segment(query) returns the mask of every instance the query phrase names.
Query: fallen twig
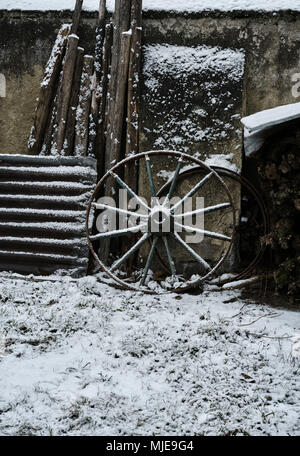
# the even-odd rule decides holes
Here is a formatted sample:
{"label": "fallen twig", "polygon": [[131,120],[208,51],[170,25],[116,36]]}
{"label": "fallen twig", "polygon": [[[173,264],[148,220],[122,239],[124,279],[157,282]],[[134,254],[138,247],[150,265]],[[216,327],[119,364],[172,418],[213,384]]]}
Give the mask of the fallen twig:
{"label": "fallen twig", "polygon": [[295,336],[268,336],[263,334],[247,333],[250,335],[255,337],[262,338],[262,337],[265,338],[278,340],[287,339],[291,339]]}
{"label": "fallen twig", "polygon": [[259,317],[253,321],[249,323],[243,324],[238,325],[240,326],[248,326],[253,324],[261,319],[265,317],[275,316],[279,316],[281,314],[272,313],[268,313],[270,314],[266,314]]}

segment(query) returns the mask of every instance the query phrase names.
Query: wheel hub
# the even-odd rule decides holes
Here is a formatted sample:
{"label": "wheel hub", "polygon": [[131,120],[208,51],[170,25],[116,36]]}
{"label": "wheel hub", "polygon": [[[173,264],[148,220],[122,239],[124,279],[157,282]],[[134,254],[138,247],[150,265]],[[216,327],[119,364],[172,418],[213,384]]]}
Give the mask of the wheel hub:
{"label": "wheel hub", "polygon": [[151,234],[158,236],[164,236],[167,234],[174,232],[174,219],[171,210],[167,207],[160,204],[156,204],[152,209],[150,213],[148,225],[148,229]]}

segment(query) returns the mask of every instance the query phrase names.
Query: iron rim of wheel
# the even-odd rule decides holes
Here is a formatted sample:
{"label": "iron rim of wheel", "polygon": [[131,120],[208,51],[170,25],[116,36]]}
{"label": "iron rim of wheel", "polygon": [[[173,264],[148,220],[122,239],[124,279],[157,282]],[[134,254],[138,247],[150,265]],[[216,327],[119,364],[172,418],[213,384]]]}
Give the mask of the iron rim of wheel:
{"label": "iron rim of wheel", "polygon": [[[104,272],[124,289],[150,294],[177,293],[181,293],[196,287],[213,276],[223,263],[231,252],[235,236],[236,222],[235,208],[231,194],[226,184],[215,170],[198,159],[185,153],[167,150],[156,150],[133,155],[124,159],[112,167],[100,180],[95,188],[88,204],[86,216],[86,234],[89,247],[94,258]],[[109,267],[100,259],[93,246],[93,241],[97,241],[102,237],[109,237],[109,232],[104,235],[102,233],[95,235],[90,235],[90,226],[89,221],[93,204],[97,209],[97,203],[94,202],[107,179],[112,176],[121,187],[126,188],[126,183],[115,173],[119,170],[132,162],[138,161],[145,159],[149,182],[149,187],[153,197],[153,179],[150,162],[150,159],[156,156],[169,156],[178,157],[177,166],[172,177],[171,188],[172,190],[168,192],[168,197],[172,197],[172,193],[176,186],[177,179],[184,161],[187,161],[202,168],[207,171],[206,177],[196,184],[181,200],[184,200],[192,194],[192,196],[212,177],[216,178],[224,189],[229,201],[223,204],[224,207],[231,207],[232,222],[231,227],[232,232],[231,237],[212,232],[205,232],[213,235],[217,234],[219,239],[229,242],[225,252],[217,262],[207,273],[191,282],[176,288],[163,289],[159,292],[155,290],[147,288],[144,284],[145,280],[138,286],[127,282],[114,274],[113,271],[116,267]],[[146,268],[148,263],[149,258],[151,255],[150,264],[154,254],[156,243],[153,233],[149,234],[148,238],[145,237],[139,248],[147,240],[154,240],[152,247],[149,254],[145,268]],[[177,242],[182,244],[178,238],[179,236],[174,236],[171,232],[161,237],[168,239],[169,236],[175,237]],[[124,261],[120,262],[127,253],[114,264],[122,265]],[[132,197],[135,192],[130,189]],[[169,264],[172,264],[168,254]],[[144,269],[142,278],[146,275]],[[160,189],[155,196],[162,192]],[[194,256],[194,260],[201,261]],[[146,277],[149,270],[149,264],[148,266]],[[184,230],[188,233],[192,230]],[[204,208],[204,211],[211,208]],[[164,242],[167,250],[167,244]],[[105,207],[100,208],[105,210]],[[202,260],[202,258],[196,254]]]}
{"label": "iron rim of wheel", "polygon": [[[270,231],[270,223],[268,210],[262,197],[252,183],[247,179],[236,172],[230,169],[218,166],[211,166],[220,176],[229,178],[238,183],[248,191],[255,201],[261,213],[263,230],[263,237],[267,235]],[[262,258],[266,249],[266,243],[261,243],[258,251],[254,256],[254,257],[245,268],[233,277],[222,280],[222,284],[224,284],[243,279],[251,274]],[[200,167],[196,167],[192,169],[184,171],[177,178],[187,178],[203,169]],[[169,269],[157,251],[157,257],[159,262],[164,269],[169,272]],[[169,188],[170,183],[168,182],[159,189],[158,195]]]}

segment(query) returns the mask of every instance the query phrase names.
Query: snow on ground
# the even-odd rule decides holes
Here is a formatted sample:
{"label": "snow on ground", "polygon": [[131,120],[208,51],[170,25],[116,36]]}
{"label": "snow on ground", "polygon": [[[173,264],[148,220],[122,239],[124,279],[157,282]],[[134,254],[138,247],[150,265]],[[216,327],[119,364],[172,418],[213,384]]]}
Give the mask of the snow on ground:
{"label": "snow on ground", "polygon": [[[174,11],[195,12],[207,10],[219,10],[223,11],[240,10],[253,10],[274,11],[290,9],[300,11],[300,0],[214,0],[216,1],[208,0],[143,0],[143,10],[161,10]],[[75,0],[1,0],[0,9],[44,10],[53,10],[74,9]],[[93,11],[98,10],[99,0],[84,0],[84,9]],[[114,9],[115,0],[107,0],[107,6],[110,11]]]}
{"label": "snow on ground", "polygon": [[149,296],[115,289],[99,282],[95,276],[74,280],[65,277],[62,281],[38,281],[34,278],[23,280],[1,276],[0,281],[0,326],[6,347],[0,347],[0,435],[223,435],[227,434],[248,435],[300,435],[299,352],[300,312],[281,310],[241,299],[237,291],[215,292],[207,290],[202,294],[185,295]]}

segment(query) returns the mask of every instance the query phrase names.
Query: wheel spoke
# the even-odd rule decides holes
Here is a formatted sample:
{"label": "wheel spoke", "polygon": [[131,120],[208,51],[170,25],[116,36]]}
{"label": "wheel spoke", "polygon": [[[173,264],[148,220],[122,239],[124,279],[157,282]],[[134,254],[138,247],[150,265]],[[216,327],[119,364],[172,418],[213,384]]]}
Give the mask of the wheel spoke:
{"label": "wheel spoke", "polygon": [[144,285],[151,263],[155,250],[156,245],[158,240],[158,236],[154,237],[153,241],[148,258],[146,264],[141,281],[141,285]]}
{"label": "wheel spoke", "polygon": [[143,207],[149,211],[151,210],[149,206],[146,204],[144,202],[122,179],[117,175],[114,173],[112,172],[110,173],[122,188],[126,190],[129,195],[133,198]]}
{"label": "wheel spoke", "polygon": [[114,263],[110,270],[110,272],[112,272],[125,262],[129,257],[137,251],[140,247],[151,235],[150,233],[145,233],[139,241],[125,254],[118,260]]}
{"label": "wheel spoke", "polygon": [[175,233],[171,235],[176,239],[181,246],[192,256],[193,256],[195,260],[199,262],[205,269],[209,271],[212,269],[210,265],[199,255],[192,249],[190,247],[178,234],[176,231]]}
{"label": "wheel spoke", "polygon": [[105,209],[111,211],[120,213],[125,215],[137,217],[135,218],[144,218],[148,219],[149,217],[148,215],[130,211],[116,207],[115,207],[100,203],[93,203],[92,206],[96,209],[103,210]]}
{"label": "wheel spoke", "polygon": [[208,173],[203,179],[194,186],[185,196],[172,207],[172,210],[175,211],[177,207],[181,205],[187,199],[191,197],[208,181],[214,174],[213,172]]}
{"label": "wheel spoke", "polygon": [[131,227],[130,227],[126,229],[110,231],[101,233],[91,236],[89,237],[92,241],[100,239],[110,238],[117,237],[132,233],[136,233],[140,231],[142,231],[143,228],[147,228],[147,224],[143,224]]}
{"label": "wheel spoke", "polygon": [[164,236],[163,239],[165,246],[168,258],[169,263],[171,270],[172,275],[174,276],[176,275],[176,271],[175,264],[170,251],[167,238],[168,237]]}
{"label": "wheel spoke", "polygon": [[175,225],[189,232],[194,232],[205,235],[205,236],[221,240],[230,242],[232,238],[219,233],[211,232],[212,231],[203,230],[198,228],[192,227],[175,222]]}
{"label": "wheel spoke", "polygon": [[182,217],[182,218],[199,214],[204,213],[208,213],[219,210],[224,209],[231,206],[231,204],[229,203],[221,203],[221,204],[205,207],[207,208],[202,208],[189,212],[179,214],[175,214],[174,217],[178,217],[178,218]]}
{"label": "wheel spoke", "polygon": [[172,196],[177,180],[179,174],[183,161],[182,157],[180,157],[180,158],[177,165],[172,181],[171,186],[168,193],[167,198],[168,199],[170,200]]}
{"label": "wheel spoke", "polygon": [[153,197],[156,197],[156,192],[154,183],[153,176],[152,172],[150,159],[148,155],[146,155],[145,158],[146,162],[146,166],[148,175],[149,183],[151,191]]}

